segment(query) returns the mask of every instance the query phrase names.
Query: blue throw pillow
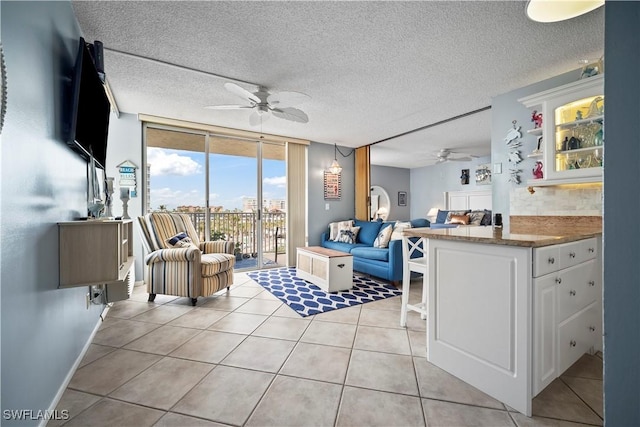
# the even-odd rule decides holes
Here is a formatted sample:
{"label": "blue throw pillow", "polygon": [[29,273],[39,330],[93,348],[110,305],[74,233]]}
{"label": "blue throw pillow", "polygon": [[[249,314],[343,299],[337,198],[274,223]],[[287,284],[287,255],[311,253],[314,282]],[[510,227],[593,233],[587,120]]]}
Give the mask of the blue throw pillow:
{"label": "blue throw pillow", "polygon": [[430,221],[424,218],[417,218],[410,221],[412,228],[418,228],[429,227],[430,225]]}
{"label": "blue throw pillow", "polygon": [[488,225],[492,225],[492,211],[490,210],[486,210],[485,208],[484,213],[485,213],[480,223],[480,225],[486,226]]}
{"label": "blue throw pillow", "polygon": [[373,244],[382,226],[382,222],[378,222],[376,221],[372,222],[356,220],[354,225],[360,227],[360,230],[357,236],[358,242],[365,244],[369,246],[373,246]]}
{"label": "blue throw pillow", "polygon": [[439,224],[444,224],[446,221],[449,211],[442,210],[438,210],[438,213],[436,219],[436,223]]}

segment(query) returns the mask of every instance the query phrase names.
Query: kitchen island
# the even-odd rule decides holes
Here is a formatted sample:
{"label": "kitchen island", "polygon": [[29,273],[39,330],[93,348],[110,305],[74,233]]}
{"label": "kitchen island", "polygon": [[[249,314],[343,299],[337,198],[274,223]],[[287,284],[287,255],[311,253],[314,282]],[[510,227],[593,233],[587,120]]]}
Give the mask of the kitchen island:
{"label": "kitchen island", "polygon": [[488,227],[462,227],[453,229],[418,228],[405,230],[404,239],[412,237],[422,239],[427,255],[427,360],[526,415],[530,416],[532,398],[586,352],[594,352],[602,349],[601,250],[601,230],[582,231],[554,230],[554,235],[518,234]]}

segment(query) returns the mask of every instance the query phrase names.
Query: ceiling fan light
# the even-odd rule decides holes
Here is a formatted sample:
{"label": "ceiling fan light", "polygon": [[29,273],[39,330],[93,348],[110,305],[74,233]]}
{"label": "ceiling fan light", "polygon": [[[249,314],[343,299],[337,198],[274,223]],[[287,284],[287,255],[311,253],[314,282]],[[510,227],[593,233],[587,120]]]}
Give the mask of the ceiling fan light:
{"label": "ceiling fan light", "polygon": [[342,171],[342,167],[339,164],[336,158],[334,160],[329,168],[329,171],[334,174],[338,174]]}
{"label": "ceiling fan light", "polygon": [[570,19],[592,11],[596,9],[604,4],[604,0],[530,0],[527,4],[526,11],[528,18],[534,21],[546,23],[557,22]]}

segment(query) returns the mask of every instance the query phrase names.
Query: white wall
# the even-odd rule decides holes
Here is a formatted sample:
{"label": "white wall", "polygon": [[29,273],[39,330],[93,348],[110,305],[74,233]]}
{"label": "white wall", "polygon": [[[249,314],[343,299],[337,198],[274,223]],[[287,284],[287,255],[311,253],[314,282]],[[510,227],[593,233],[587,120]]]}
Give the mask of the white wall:
{"label": "white wall", "polygon": [[[128,203],[128,214],[133,219],[142,214],[143,188],[146,177],[146,170],[142,166],[142,128],[141,123],[135,114],[120,114],[119,119],[112,114],[110,122],[107,157],[106,173],[107,177],[114,177],[113,212],[114,216],[121,216],[123,212],[123,204],[120,198],[119,178],[119,169],[116,167],[127,159],[139,167],[136,174],[137,180],[137,197],[131,198]],[[134,223],[134,236],[135,276],[137,281],[143,280],[143,269],[142,271],[144,253],[137,225]]]}

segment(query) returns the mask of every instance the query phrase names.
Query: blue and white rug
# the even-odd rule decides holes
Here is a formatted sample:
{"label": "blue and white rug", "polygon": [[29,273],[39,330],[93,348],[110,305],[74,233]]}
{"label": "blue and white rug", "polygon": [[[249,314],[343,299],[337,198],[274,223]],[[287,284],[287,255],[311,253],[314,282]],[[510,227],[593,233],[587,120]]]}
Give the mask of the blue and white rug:
{"label": "blue and white rug", "polygon": [[248,276],[285,303],[303,317],[338,309],[401,295],[403,293],[393,285],[380,283],[368,278],[356,275],[353,276],[353,289],[331,293],[327,293],[315,285],[295,276],[296,272],[296,267],[285,267],[281,268],[249,272]]}

